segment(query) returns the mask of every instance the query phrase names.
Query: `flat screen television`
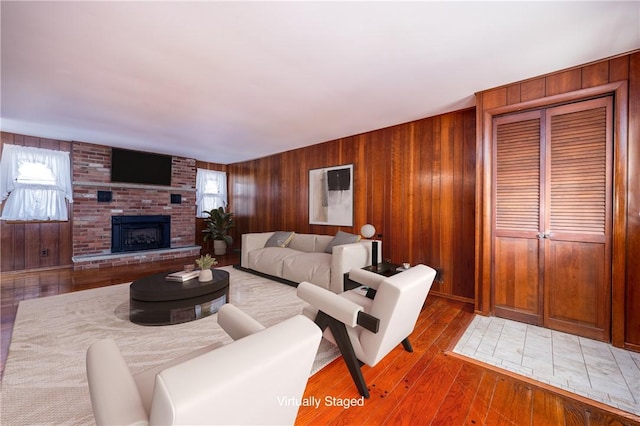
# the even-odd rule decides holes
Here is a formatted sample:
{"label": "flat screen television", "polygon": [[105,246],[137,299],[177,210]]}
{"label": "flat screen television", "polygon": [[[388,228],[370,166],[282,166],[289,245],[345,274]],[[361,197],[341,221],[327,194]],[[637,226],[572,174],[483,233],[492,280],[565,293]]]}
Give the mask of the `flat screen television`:
{"label": "flat screen television", "polygon": [[159,154],[115,148],[112,147],[111,182],[144,184],[164,186],[171,186],[172,164],[172,156]]}

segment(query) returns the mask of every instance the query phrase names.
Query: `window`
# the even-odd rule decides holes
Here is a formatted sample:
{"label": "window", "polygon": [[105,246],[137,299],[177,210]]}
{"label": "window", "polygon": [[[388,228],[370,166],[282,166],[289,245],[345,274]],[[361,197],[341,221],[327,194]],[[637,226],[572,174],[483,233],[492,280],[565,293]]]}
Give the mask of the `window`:
{"label": "window", "polygon": [[68,152],[5,144],[0,161],[0,200],[5,202],[0,219],[25,221],[32,220],[68,220],[66,199],[69,203],[73,202],[72,193],[70,159]]}
{"label": "window", "polygon": [[208,217],[202,212],[227,206],[227,178],[225,172],[214,171],[198,169],[196,177],[196,198],[197,212],[196,217]]}

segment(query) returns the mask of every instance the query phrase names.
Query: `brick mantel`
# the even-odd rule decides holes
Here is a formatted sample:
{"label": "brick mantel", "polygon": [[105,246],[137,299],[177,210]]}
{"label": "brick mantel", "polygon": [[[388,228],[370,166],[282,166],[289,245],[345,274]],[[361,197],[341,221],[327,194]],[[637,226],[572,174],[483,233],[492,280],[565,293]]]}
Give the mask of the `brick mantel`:
{"label": "brick mantel", "polygon": [[[189,249],[197,255],[199,247],[195,246],[195,199],[196,159],[173,157],[172,164],[172,178],[170,187],[146,185],[115,183],[110,182],[111,160],[111,147],[79,142],[74,142],[72,151],[74,199],[73,208],[73,259],[93,259],[93,262],[75,262],[76,268],[100,267],[104,264],[117,264],[126,260],[111,254],[111,215],[147,215],[162,214],[171,216],[171,250],[166,253],[169,257],[174,249]],[[98,202],[97,191],[112,191],[112,202]],[[181,204],[171,204],[171,194],[180,194]],[[153,256],[138,256],[137,259],[157,259]],[[101,261],[96,262],[94,256],[100,256]]]}

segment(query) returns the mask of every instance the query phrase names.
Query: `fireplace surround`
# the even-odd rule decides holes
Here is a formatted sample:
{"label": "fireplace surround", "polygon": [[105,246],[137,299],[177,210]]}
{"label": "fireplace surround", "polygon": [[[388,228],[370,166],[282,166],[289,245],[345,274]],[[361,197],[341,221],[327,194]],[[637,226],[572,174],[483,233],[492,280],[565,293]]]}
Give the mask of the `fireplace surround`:
{"label": "fireplace surround", "polygon": [[166,248],[170,248],[171,244],[170,240],[171,238],[170,226],[171,218],[169,215],[138,215],[132,216],[123,215],[119,216],[112,216],[112,237],[111,252],[114,253],[151,250]]}

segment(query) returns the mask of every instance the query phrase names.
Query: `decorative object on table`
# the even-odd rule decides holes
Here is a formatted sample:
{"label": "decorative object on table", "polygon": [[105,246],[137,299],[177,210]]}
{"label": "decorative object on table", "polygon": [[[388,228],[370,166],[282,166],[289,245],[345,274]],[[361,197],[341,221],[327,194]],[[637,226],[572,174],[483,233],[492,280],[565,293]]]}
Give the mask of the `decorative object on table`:
{"label": "decorative object on table", "polygon": [[[361,235],[367,239],[373,237],[375,234],[376,230],[374,226],[370,224],[366,224],[362,226],[360,231]],[[372,240],[372,266],[378,267],[378,240]]]}
{"label": "decorative object on table", "polygon": [[410,263],[406,262],[403,263],[403,268],[405,269],[409,269],[411,267]]}
{"label": "decorative object on table", "polygon": [[195,261],[200,268],[201,269],[198,276],[199,281],[209,281],[213,279],[213,275],[211,269],[212,266],[217,264],[217,259],[213,258],[208,254],[201,257]]}
{"label": "decorative object on table", "polygon": [[184,271],[186,272],[190,272],[194,271],[195,267],[193,264],[188,264],[184,265]]}
{"label": "decorative object on table", "polygon": [[202,231],[204,235],[203,240],[206,241],[210,238],[214,240],[214,255],[223,255],[226,253],[227,247],[233,243],[233,239],[229,234],[229,232],[234,225],[234,213],[225,211],[223,207],[203,212],[209,216],[204,220],[207,228]]}
{"label": "decorative object on table", "polygon": [[353,164],[309,170],[309,224],[344,226],[353,226]]}
{"label": "decorative object on table", "polygon": [[191,271],[181,271],[172,273],[167,275],[166,278],[167,280],[172,281],[182,282],[187,281],[194,278],[199,277],[200,271],[196,271],[192,269]]}

